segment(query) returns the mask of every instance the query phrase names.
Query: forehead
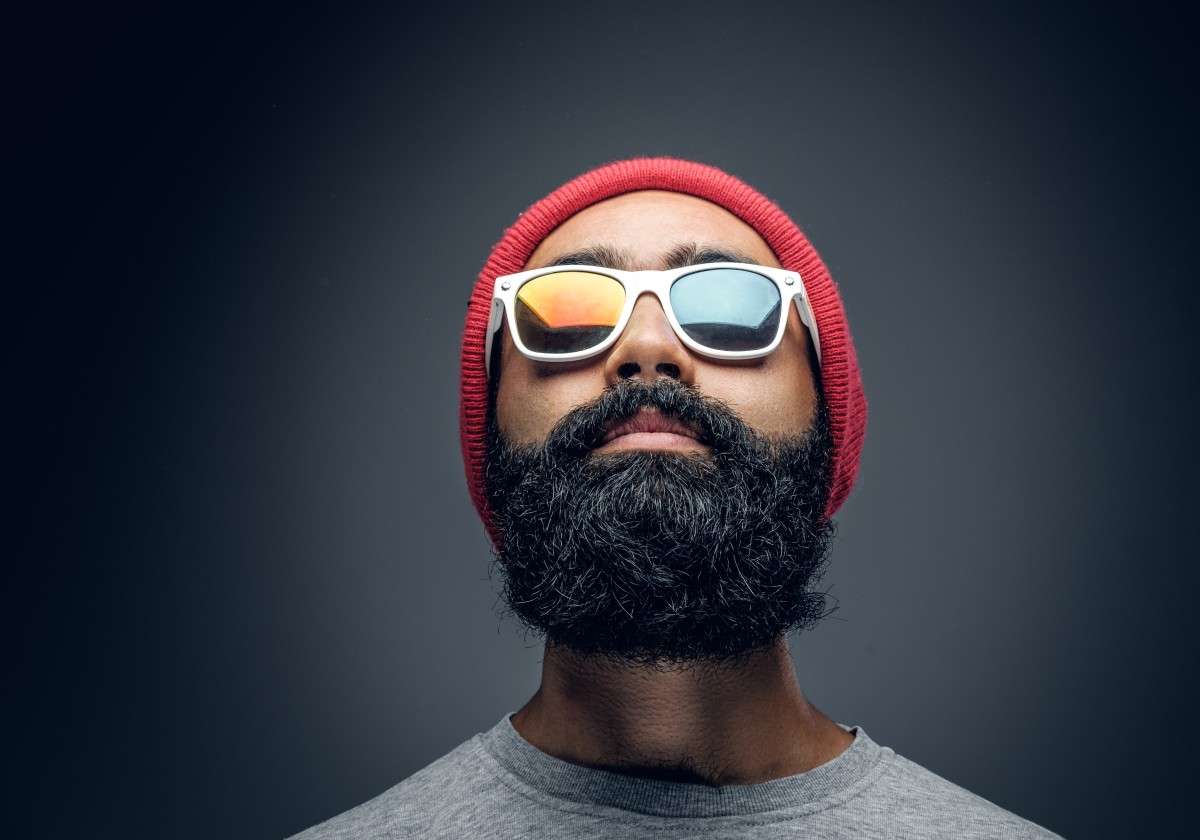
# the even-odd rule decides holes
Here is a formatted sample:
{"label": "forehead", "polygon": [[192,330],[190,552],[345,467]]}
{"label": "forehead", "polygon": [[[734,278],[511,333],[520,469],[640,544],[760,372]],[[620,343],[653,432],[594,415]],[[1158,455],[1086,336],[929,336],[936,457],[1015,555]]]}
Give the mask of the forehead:
{"label": "forehead", "polygon": [[631,254],[634,269],[660,268],[666,255],[676,246],[697,243],[707,247],[724,247],[744,254],[761,265],[780,266],[778,261],[768,245],[754,229],[725,208],[695,196],[660,190],[640,190],[613,197],[589,206],[567,219],[539,244],[528,260],[527,268],[535,268],[553,262],[558,255],[597,245],[613,246]]}

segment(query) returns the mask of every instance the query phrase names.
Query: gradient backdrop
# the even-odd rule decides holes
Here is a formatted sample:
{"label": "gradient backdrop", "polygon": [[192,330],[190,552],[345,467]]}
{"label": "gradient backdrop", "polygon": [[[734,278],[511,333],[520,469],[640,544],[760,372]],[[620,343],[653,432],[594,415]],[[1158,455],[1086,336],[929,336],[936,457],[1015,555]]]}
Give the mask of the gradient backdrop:
{"label": "gradient backdrop", "polygon": [[1194,21],[1177,10],[1002,4],[785,4],[431,5],[378,14],[205,7],[70,11],[9,28],[10,253],[5,309],[12,532],[5,581],[10,660],[5,687],[10,804],[22,836],[281,838],[371,798],[521,706],[538,685],[541,646],[497,616],[499,583],[463,481],[456,425],[459,334],[469,289],[491,246],[521,209],[585,168],[625,156],[668,153],[717,164],[776,199],[815,241],[843,292],[863,369],[871,416],[858,486],[841,512],[828,587],[840,609],[792,646],[803,689],[822,710],[953,781],[1070,839],[1176,835],[1194,783],[1195,584],[1196,243]]}

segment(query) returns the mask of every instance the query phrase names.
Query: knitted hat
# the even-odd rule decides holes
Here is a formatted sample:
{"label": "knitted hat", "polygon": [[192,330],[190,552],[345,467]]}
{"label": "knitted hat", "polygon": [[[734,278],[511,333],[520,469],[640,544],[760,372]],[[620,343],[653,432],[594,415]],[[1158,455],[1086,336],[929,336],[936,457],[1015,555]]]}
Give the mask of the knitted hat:
{"label": "knitted hat", "polygon": [[460,377],[460,439],[470,496],[495,546],[499,543],[484,490],[488,386],[484,350],[495,277],[523,270],[532,252],[559,224],[591,204],[630,191],[656,189],[693,195],[724,207],[757,231],[774,253],[783,268],[799,272],[809,296],[821,342],[821,384],[829,412],[833,444],[830,493],[825,516],[832,516],[849,494],[857,474],[866,425],[867,405],[853,342],[837,287],[818,253],[799,228],[777,205],[742,181],[714,167],[670,156],[616,161],[585,172],[530,206],[506,231],[493,248],[475,284],[469,303],[462,339]]}

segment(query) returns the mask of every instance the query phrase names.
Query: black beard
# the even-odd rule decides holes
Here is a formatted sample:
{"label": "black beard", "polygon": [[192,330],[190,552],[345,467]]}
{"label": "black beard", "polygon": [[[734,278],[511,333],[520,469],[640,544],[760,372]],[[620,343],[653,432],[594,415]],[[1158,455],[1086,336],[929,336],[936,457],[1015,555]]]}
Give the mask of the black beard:
{"label": "black beard", "polygon": [[[603,657],[619,663],[663,667],[736,661],[773,644],[792,629],[807,629],[826,616],[824,595],[809,589],[823,575],[835,525],[824,517],[832,446],[826,402],[819,398],[815,422],[805,434],[776,441],[757,434],[726,405],[668,377],[647,384],[634,378],[620,381],[591,402],[571,410],[553,428],[544,445],[511,447],[499,432],[489,399],[485,487],[501,543],[494,556],[503,573],[505,602],[527,628],[581,654]],[[634,450],[592,455],[609,424],[629,418],[646,405],[691,425],[712,455]]]}

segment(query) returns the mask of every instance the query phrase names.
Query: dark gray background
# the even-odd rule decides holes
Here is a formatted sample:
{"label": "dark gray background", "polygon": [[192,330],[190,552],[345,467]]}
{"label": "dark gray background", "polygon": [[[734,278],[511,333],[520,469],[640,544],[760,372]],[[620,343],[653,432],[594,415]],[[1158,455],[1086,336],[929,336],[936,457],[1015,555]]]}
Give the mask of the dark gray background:
{"label": "dark gray background", "polygon": [[37,836],[282,837],[369,799],[520,706],[538,685],[541,646],[496,617],[499,582],[463,482],[456,420],[459,337],[468,292],[491,246],[521,209],[587,167],[634,154],[672,154],[710,162],[744,179],[781,204],[813,239],[842,288],[871,409],[858,486],[841,511],[828,586],[840,609],[792,645],[803,689],[822,710],[949,779],[1069,838],[1175,835],[1194,777],[1195,564],[1195,261],[1193,20],[1167,7],[795,4],[437,5],[375,15],[252,8],[64,10],[11,28],[13,269],[5,308],[15,547],[5,568],[12,657],[5,689],[13,814],[33,819]]}

